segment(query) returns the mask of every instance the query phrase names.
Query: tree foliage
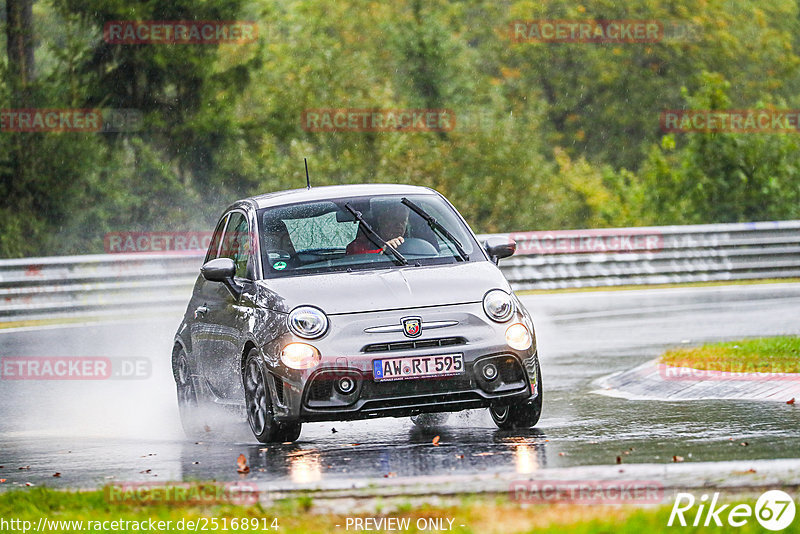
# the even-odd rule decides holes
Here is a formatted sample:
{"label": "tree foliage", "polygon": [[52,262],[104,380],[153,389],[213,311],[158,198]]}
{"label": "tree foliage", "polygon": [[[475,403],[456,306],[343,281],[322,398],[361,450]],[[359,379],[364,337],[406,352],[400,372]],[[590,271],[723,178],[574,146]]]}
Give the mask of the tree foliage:
{"label": "tree foliage", "polygon": [[[398,0],[390,3],[359,0],[215,0],[133,3],[126,0],[39,0],[33,9],[36,75],[30,87],[33,108],[134,108],[144,115],[140,131],[101,134],[0,132],[0,257],[101,252],[103,234],[114,230],[208,230],[225,204],[242,196],[305,185],[302,158],[308,156],[314,185],[365,182],[403,182],[434,187],[450,198],[478,232],[542,229],[742,221],[800,217],[797,134],[663,134],[658,117],[664,109],[799,108],[798,0],[679,0],[585,1]],[[252,20],[258,23],[259,39],[255,43],[207,45],[118,45],[103,41],[102,26],[112,20]],[[657,43],[514,43],[509,22],[520,19],[655,19],[674,31],[669,38]],[[449,109],[457,116],[454,130],[441,132],[310,132],[302,126],[303,111],[324,108],[393,109]],[[1,42],[0,108],[13,108],[13,77]],[[36,156],[26,164],[14,155],[20,143]]]}

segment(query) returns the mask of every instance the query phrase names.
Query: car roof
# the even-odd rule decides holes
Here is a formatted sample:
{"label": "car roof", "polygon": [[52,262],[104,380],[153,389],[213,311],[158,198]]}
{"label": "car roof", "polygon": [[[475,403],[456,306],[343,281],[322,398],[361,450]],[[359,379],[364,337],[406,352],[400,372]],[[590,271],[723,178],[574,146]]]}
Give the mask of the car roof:
{"label": "car roof", "polygon": [[432,189],[425,187],[400,184],[353,184],[347,185],[324,186],[274,192],[247,198],[242,201],[252,201],[258,209],[302,202],[324,200],[334,198],[395,194],[439,194]]}

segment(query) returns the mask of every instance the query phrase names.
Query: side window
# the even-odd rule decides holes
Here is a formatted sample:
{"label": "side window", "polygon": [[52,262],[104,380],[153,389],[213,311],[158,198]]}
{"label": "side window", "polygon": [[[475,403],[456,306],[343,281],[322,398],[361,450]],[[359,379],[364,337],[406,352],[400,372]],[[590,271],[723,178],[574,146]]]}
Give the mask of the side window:
{"label": "side window", "polygon": [[226,215],[221,218],[213,234],[207,254],[205,260],[207,262],[218,257],[219,245],[221,241],[227,215]]}
{"label": "side window", "polygon": [[238,212],[234,212],[230,215],[230,219],[223,238],[223,246],[221,251],[219,257],[226,257],[232,259],[236,265],[235,277],[252,279],[253,277],[251,266],[251,253],[250,246],[251,242],[248,222],[244,214]]}

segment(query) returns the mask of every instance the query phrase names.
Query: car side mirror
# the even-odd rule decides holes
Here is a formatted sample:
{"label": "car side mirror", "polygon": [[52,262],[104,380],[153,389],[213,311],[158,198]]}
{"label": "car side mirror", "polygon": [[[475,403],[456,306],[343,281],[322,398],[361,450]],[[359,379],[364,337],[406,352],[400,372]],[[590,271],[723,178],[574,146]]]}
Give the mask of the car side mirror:
{"label": "car side mirror", "polygon": [[201,274],[207,281],[223,283],[233,296],[237,299],[241,296],[242,290],[242,286],[235,281],[234,277],[236,270],[236,266],[233,260],[229,258],[216,258],[205,263],[201,268]]}
{"label": "car side mirror", "polygon": [[485,240],[483,246],[492,261],[496,264],[498,263],[500,259],[512,256],[516,250],[516,243],[514,239],[497,236],[493,236]]}

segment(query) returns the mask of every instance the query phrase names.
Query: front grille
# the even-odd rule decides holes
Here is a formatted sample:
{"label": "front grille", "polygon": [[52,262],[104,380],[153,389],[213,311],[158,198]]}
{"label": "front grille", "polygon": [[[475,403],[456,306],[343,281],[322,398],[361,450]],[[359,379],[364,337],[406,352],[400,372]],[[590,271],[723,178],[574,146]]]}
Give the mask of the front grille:
{"label": "front grille", "polygon": [[466,339],[462,337],[447,337],[447,338],[408,340],[386,343],[380,343],[367,345],[361,349],[365,353],[405,350],[451,346],[466,344]]}
{"label": "front grille", "polygon": [[333,391],[333,380],[319,377],[312,381],[309,387],[308,400],[313,401],[327,401],[332,397]]}

